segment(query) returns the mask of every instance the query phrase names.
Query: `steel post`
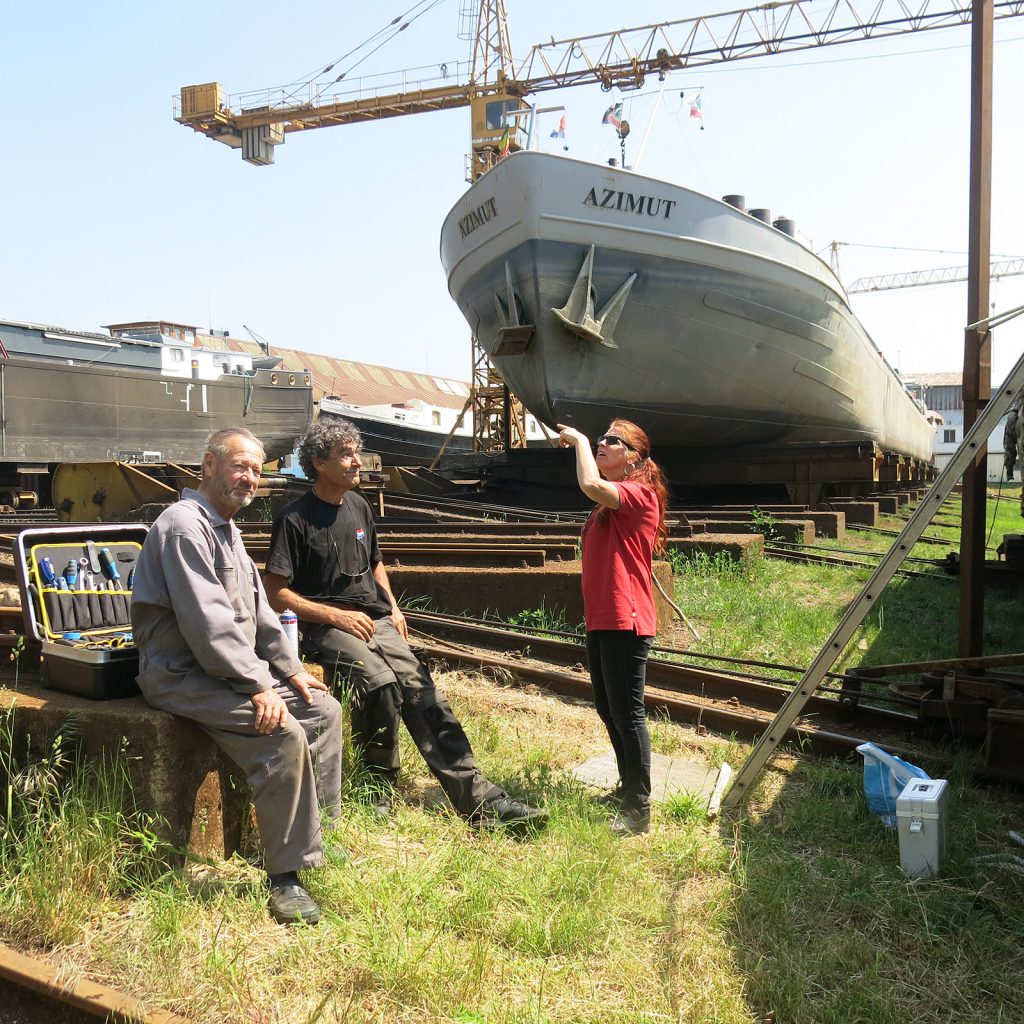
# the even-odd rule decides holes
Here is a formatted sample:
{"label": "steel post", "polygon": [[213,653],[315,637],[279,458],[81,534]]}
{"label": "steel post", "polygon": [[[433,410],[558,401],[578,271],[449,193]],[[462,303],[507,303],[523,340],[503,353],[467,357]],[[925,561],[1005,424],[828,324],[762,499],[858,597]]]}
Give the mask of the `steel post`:
{"label": "steel post", "polygon": [[[972,8],[972,75],[969,250],[968,269],[968,328],[965,333],[963,381],[964,432],[974,424],[991,393],[991,333],[988,325],[974,326],[988,316],[991,209],[992,78],[993,35],[993,0],[974,0]],[[962,490],[963,516],[961,531],[961,573],[958,650],[962,658],[983,654],[985,523],[987,476],[987,448],[983,442],[964,474]]]}

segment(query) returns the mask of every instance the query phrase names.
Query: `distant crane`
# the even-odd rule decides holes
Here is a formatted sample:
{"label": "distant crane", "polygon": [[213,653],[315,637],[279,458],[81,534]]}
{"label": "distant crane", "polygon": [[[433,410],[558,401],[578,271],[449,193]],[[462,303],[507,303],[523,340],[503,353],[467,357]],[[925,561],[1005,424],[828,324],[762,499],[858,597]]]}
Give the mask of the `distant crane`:
{"label": "distant crane", "polygon": [[[971,24],[973,0],[915,0],[912,12],[905,0],[873,0],[870,15],[861,18],[850,0],[837,0],[812,13],[810,0],[779,0],[746,9],[537,44],[517,67],[512,55],[504,0],[481,0],[475,12],[470,0],[464,0],[460,13],[465,29],[462,36],[473,41],[472,62],[464,79],[442,64],[416,81],[406,71],[386,88],[338,74],[328,86],[317,82],[233,96],[228,103],[219,82],[183,87],[175,103],[176,121],[234,149],[240,149],[244,160],[259,165],[273,164],[275,148],[294,132],[464,106],[471,108],[471,150],[467,162],[467,180],[474,181],[508,152],[523,148],[532,109],[521,101],[527,95],[569,86],[597,84],[604,90],[640,90],[649,74],[663,79],[668,73],[724,62]],[[472,379],[474,448],[487,451],[526,443],[521,418],[499,377],[474,337]],[[993,5],[995,19],[1024,15],[1024,0],[996,0]],[[303,87],[308,94],[299,102],[295,97]]]}
{"label": "distant crane", "polygon": [[[846,290],[848,294],[864,293],[913,287],[918,287],[968,281],[968,267],[939,268],[860,278],[853,282]],[[1015,259],[990,264],[989,275],[992,280],[1008,276],[1024,275],[1024,259]]]}

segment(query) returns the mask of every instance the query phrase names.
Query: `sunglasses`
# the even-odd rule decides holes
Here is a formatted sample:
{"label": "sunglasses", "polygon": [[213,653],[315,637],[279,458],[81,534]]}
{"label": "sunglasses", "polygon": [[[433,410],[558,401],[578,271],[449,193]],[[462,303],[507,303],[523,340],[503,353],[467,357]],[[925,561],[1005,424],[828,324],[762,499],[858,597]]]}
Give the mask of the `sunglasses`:
{"label": "sunglasses", "polygon": [[604,443],[609,446],[617,446],[621,445],[631,451],[635,450],[627,441],[620,436],[615,434],[605,434],[597,438],[596,443],[598,445]]}

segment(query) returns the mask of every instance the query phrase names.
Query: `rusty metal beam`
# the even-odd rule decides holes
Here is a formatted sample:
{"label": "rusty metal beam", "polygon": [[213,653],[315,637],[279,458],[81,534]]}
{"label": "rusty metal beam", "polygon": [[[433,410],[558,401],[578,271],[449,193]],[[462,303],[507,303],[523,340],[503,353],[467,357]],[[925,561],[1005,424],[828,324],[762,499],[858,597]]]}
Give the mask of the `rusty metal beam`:
{"label": "rusty metal beam", "polygon": [[[508,659],[467,651],[459,651],[417,640],[415,646],[426,655],[447,663],[479,670],[496,669],[505,673],[510,680],[520,685],[531,684],[540,685],[553,692],[584,699],[592,699],[592,689],[588,678],[566,672],[527,666]],[[653,711],[667,714],[672,720],[692,724],[701,724],[727,735],[735,734],[745,739],[753,739],[764,732],[772,720],[765,716],[688,700],[662,690],[648,686],[644,698],[645,706]],[[864,740],[812,727],[792,725],[784,732],[786,739],[821,755],[848,756]]]}
{"label": "rusty metal beam", "polygon": [[1020,665],[1024,663],[1024,652],[984,657],[973,657],[882,665],[862,666],[850,671],[857,676],[864,678],[876,678],[890,675],[913,674],[939,670],[958,671]]}
{"label": "rusty metal beam", "polygon": [[[988,325],[974,326],[989,316],[989,284],[991,205],[992,79],[993,43],[993,0],[972,0],[972,46],[970,157],[970,198],[967,325],[964,346],[963,391],[965,433],[974,424],[991,395],[991,334]],[[962,490],[963,516],[961,531],[961,574],[958,651],[963,658],[983,654],[985,523],[987,472],[987,447],[983,442],[964,474]]]}

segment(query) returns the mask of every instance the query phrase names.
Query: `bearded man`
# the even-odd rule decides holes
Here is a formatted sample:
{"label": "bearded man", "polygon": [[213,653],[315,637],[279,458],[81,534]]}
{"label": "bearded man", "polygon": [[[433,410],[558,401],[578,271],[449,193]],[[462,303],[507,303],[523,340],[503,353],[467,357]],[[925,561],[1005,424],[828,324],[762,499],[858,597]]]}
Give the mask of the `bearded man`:
{"label": "bearded man", "polygon": [[297,870],[322,865],[324,858],[320,811],[336,820],[340,810],[341,709],[324,684],[304,670],[269,603],[257,569],[246,552],[233,517],[254,499],[266,454],[259,440],[247,429],[231,427],[212,434],[203,457],[202,482],[159,516],[147,535],[134,574],[132,605],[133,636],[141,658],[138,684],[149,704],[196,722],[244,772],[251,787],[268,876],[270,913],[281,923],[318,921],[320,909],[299,881]]}

